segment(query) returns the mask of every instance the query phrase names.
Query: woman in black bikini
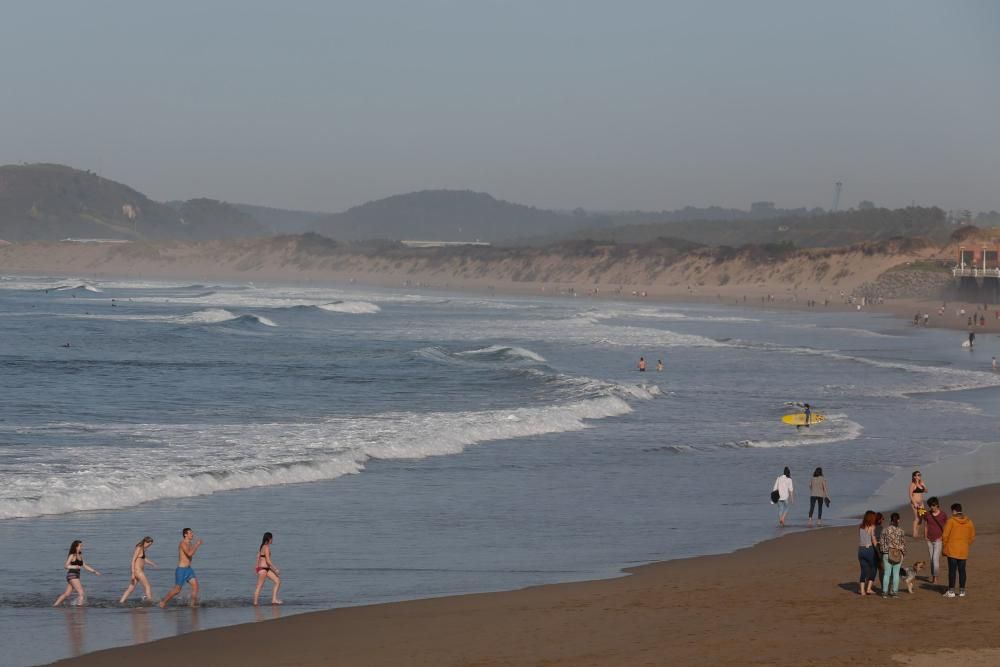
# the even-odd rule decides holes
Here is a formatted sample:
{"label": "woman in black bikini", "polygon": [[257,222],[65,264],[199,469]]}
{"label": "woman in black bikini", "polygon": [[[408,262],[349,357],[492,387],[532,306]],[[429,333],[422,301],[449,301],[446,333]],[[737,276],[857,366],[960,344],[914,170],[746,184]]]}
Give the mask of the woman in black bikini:
{"label": "woman in black bikini", "polygon": [[266,579],[270,579],[272,583],[272,605],[280,605],[284,603],[277,597],[281,583],[279,575],[279,569],[272,563],[270,547],[273,541],[273,536],[271,532],[266,532],[263,536],[261,545],[258,550],[256,567],[257,583],[253,598],[253,605],[258,607],[258,599]]}
{"label": "woman in black bikini", "polygon": [[131,577],[129,585],[119,600],[119,604],[124,604],[135,589],[137,584],[142,584],[144,591],[143,601],[152,600],[153,597],[150,584],[144,572],[144,568],[147,563],[155,567],[159,567],[152,559],[147,557],[146,551],[152,545],[154,541],[152,537],[146,536],[135,545],[130,565]]}
{"label": "woman in black bikini", "polygon": [[85,604],[85,592],[80,579],[81,570],[84,569],[100,577],[100,572],[85,563],[83,557],[83,542],[75,539],[71,544],[64,566],[66,570],[66,589],[54,602],[53,606],[59,606],[75,591],[77,595],[76,605],[81,606]]}
{"label": "woman in black bikini", "polygon": [[914,514],[912,529],[913,538],[917,538],[921,519],[926,511],[926,507],[923,499],[927,489],[922,479],[920,471],[913,471],[911,478],[911,482],[908,489],[910,504]]}

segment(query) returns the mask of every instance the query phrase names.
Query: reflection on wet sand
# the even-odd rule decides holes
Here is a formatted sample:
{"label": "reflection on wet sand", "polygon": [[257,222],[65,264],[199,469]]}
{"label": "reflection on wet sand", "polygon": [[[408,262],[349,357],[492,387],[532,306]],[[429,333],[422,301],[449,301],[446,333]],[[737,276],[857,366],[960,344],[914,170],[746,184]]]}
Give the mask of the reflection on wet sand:
{"label": "reflection on wet sand", "polygon": [[131,623],[133,639],[133,643],[145,643],[151,641],[150,622],[150,609],[146,608],[134,608],[129,611]]}
{"label": "reflection on wet sand", "polygon": [[175,634],[182,634],[201,630],[200,617],[200,607],[189,607],[180,609],[173,614],[176,625]]}
{"label": "reflection on wet sand", "polygon": [[73,656],[79,656],[86,652],[85,643],[86,619],[87,607],[71,607],[62,609],[67,629],[68,651]]}
{"label": "reflection on wet sand", "polygon": [[254,606],[255,617],[255,621],[258,622],[277,619],[281,617],[281,611],[282,607],[279,605],[271,605],[269,613],[265,612],[265,606]]}

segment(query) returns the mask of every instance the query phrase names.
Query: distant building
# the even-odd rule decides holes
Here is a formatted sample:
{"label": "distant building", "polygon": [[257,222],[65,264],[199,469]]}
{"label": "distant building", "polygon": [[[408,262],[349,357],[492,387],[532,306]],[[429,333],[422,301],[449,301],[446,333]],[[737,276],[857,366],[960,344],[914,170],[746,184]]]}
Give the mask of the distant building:
{"label": "distant building", "polygon": [[407,247],[416,248],[454,247],[455,246],[490,246],[490,242],[472,241],[432,241],[410,240],[404,240],[400,242]]}
{"label": "distant building", "polygon": [[751,203],[751,213],[764,213],[773,212],[775,208],[775,203],[770,201],[759,201]]}

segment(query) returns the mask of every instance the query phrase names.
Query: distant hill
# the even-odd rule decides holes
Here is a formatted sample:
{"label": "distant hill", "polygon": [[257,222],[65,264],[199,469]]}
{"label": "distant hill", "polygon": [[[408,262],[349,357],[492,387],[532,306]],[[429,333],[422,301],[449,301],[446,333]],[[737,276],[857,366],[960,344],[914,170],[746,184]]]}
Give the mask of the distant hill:
{"label": "distant hill", "polygon": [[330,214],[326,213],[284,209],[237,203],[232,203],[233,207],[251,216],[257,221],[275,233],[281,234],[290,233],[299,233],[307,231],[320,219]]}
{"label": "distant hill", "polygon": [[272,234],[271,230],[260,223],[251,215],[230,204],[206,198],[199,198],[182,202],[178,208],[188,232],[187,238],[198,240],[247,238],[268,236]]}
{"label": "distant hill", "polygon": [[312,230],[335,239],[348,241],[371,239],[404,240],[484,241],[494,242],[543,233],[563,233],[578,227],[581,223],[574,216],[498,200],[488,194],[469,191],[439,190],[428,190],[385,198],[352,208],[344,212],[324,216],[312,225]]}
{"label": "distant hill", "polygon": [[[648,243],[660,237],[671,237],[711,246],[741,246],[749,244],[789,243],[799,247],[836,247],[871,241],[879,241],[901,236],[920,237],[941,243],[946,241],[955,227],[947,223],[944,211],[938,208],[909,207],[902,209],[871,208],[832,213],[811,213],[756,220],[694,220],[625,225],[576,230],[569,235],[574,239],[590,239],[620,243]],[[534,245],[543,245],[554,241],[549,235],[532,239]]]}
{"label": "distant hill", "polygon": [[176,207],[154,201],[129,186],[101,177],[94,173],[62,165],[41,163],[36,164],[0,166],[0,239],[15,241],[58,239],[70,237],[125,239],[184,239],[239,238],[266,234],[267,230],[247,215],[224,203],[206,200],[179,203]]}

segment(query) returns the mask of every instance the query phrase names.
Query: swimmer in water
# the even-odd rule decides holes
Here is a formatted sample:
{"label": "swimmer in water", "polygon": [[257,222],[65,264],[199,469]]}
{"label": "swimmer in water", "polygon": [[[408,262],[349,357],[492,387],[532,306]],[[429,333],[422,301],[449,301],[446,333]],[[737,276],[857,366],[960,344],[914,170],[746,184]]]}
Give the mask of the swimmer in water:
{"label": "swimmer in water", "polygon": [[656,366],[656,371],[658,372],[662,372],[664,368],[664,364],[663,364],[662,360],[658,360]]}
{"label": "swimmer in water", "polygon": [[641,373],[646,371],[646,363],[644,357],[640,357],[638,364],[638,369]]}

